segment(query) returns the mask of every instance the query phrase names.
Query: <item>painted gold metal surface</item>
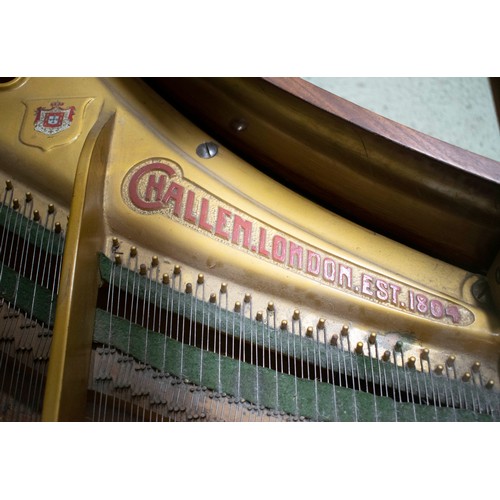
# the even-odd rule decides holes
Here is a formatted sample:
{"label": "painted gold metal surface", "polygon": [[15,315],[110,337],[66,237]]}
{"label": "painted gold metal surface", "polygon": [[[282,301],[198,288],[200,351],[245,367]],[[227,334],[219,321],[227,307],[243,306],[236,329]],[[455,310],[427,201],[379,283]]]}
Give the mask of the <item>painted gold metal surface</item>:
{"label": "painted gold metal surface", "polygon": [[46,421],[66,421],[79,420],[85,411],[95,309],[99,279],[96,255],[104,241],[102,214],[102,202],[105,167],[105,161],[108,151],[108,141],[112,134],[113,122],[108,114],[103,114],[92,129],[83,148],[75,178],[75,186],[71,207],[65,251],[62,268],[60,293],[58,297],[56,318],[45,395],[42,418]]}
{"label": "painted gold metal surface", "polygon": [[465,306],[414,287],[394,278],[390,278],[339,256],[308,244],[239,210],[198,186],[183,178],[180,166],[167,159],[150,159],[132,168],[127,174],[122,185],[122,198],[130,209],[144,215],[162,214],[172,220],[243,252],[252,257],[271,262],[275,265],[306,277],[352,296],[357,296],[367,301],[443,323],[468,326],[475,320],[472,312]]}

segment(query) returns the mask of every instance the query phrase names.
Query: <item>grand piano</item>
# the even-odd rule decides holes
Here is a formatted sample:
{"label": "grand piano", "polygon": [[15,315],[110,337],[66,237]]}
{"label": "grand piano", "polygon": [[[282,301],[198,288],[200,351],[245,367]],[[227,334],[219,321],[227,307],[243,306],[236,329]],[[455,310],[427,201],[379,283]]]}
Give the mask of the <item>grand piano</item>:
{"label": "grand piano", "polygon": [[400,125],[296,78],[11,78],[0,82],[1,129],[0,134],[0,304],[0,419],[6,421],[235,421],[256,422],[287,421],[495,421],[499,419],[500,325],[500,164]]}

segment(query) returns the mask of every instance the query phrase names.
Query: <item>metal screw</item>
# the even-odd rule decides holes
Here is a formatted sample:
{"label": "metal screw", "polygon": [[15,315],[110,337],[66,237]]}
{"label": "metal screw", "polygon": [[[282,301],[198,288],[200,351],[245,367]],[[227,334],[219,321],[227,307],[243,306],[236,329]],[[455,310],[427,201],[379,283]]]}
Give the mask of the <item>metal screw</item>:
{"label": "metal screw", "polygon": [[216,156],[218,152],[218,146],[213,142],[206,142],[201,144],[197,147],[196,152],[198,156],[204,159],[208,159],[212,158]]}
{"label": "metal screw", "polygon": [[237,119],[232,120],[230,125],[233,130],[237,132],[240,132],[245,130],[248,126],[248,124],[245,119],[241,118]]}
{"label": "metal screw", "polygon": [[471,288],[471,292],[474,298],[479,302],[484,304],[488,302],[489,294],[488,282],[484,279],[480,279],[474,283]]}

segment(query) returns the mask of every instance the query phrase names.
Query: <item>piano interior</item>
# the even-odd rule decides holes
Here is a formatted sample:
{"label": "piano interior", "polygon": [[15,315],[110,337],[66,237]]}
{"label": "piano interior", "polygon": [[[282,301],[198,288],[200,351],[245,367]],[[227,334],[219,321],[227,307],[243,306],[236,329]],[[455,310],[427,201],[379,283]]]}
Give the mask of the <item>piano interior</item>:
{"label": "piano interior", "polygon": [[499,419],[500,325],[500,168],[496,162],[422,135],[295,79],[222,78],[214,79],[13,78],[0,83],[1,130],[0,135],[0,421],[174,421],[178,422],[429,421],[495,421]]}

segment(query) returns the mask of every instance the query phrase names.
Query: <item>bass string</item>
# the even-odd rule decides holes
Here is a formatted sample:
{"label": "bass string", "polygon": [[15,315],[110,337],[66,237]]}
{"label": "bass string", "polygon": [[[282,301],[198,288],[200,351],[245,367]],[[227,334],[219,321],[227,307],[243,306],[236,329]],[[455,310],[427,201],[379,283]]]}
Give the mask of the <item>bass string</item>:
{"label": "bass string", "polygon": [[[456,372],[454,364],[450,366],[448,362],[445,364],[446,376],[450,393],[451,405],[453,412],[454,420],[456,423],[457,419],[457,413],[456,409],[455,398],[453,388],[451,384],[451,380],[450,373],[451,371],[453,378],[453,380],[456,380]],[[417,381],[418,383],[418,379],[417,377]]]}
{"label": "bass string", "polygon": [[[200,338],[192,343],[200,346],[200,380],[203,380],[204,370],[204,351],[218,351],[218,390],[221,391],[221,358],[223,347],[220,340],[222,333],[220,316],[222,297],[227,297],[226,293],[219,292],[219,298],[217,309],[210,306],[206,299],[204,283],[199,283],[194,294],[195,306],[190,309],[195,311],[194,318],[189,322],[190,330],[199,323]],[[238,376],[235,391],[236,399],[241,399],[241,363],[249,362],[259,367],[259,347],[254,342],[253,322],[248,322],[243,319],[253,319],[251,301],[245,300],[239,314],[233,315],[233,331],[224,327],[226,338],[230,331],[234,348],[232,354],[236,353],[235,337],[237,325],[239,329],[239,345],[237,357],[238,363]],[[278,374],[288,372],[290,375],[290,337],[286,339],[287,350],[286,357],[281,348],[278,355],[278,341],[276,333],[276,310],[268,308],[265,327],[266,333],[263,344],[267,344],[269,348],[269,366],[275,365],[275,401],[277,410],[280,410],[280,400]],[[345,354],[349,353],[349,357],[351,364],[351,382],[353,398],[356,398],[356,391],[362,388],[360,377],[363,368],[367,387],[371,385],[374,400],[373,404],[375,420],[378,420],[377,393],[389,395],[387,374],[383,365],[383,377],[380,363],[378,366],[380,387],[376,388],[372,354],[370,344],[368,350],[368,361],[370,362],[371,384],[369,379],[366,362],[361,369],[358,357],[352,355],[349,342],[348,334],[346,340],[348,344]],[[414,417],[416,421],[416,409],[415,394],[420,394],[420,388],[419,377],[415,378],[418,392],[414,391],[412,374],[401,350],[397,349],[393,352],[396,381],[391,385],[395,388],[393,400],[401,402],[408,400],[412,407]],[[323,332],[325,351],[323,355],[320,344],[320,332],[317,327],[315,341],[311,344],[314,367],[314,380],[323,383],[323,373],[320,366],[331,367],[331,372],[328,368],[325,373],[326,382],[330,384],[330,373],[332,373],[332,390],[335,391],[335,371],[333,367],[333,352],[326,348],[327,333]],[[441,406],[443,400],[445,405],[455,408],[454,393],[449,379],[447,384],[435,386],[430,360],[427,365],[427,373],[432,387],[432,399],[437,406]],[[158,271],[155,280],[151,273],[147,288],[147,302],[154,302],[153,330],[156,324],[161,324],[161,306],[158,321],[156,317],[158,305]],[[473,406],[492,415],[493,411],[492,405],[484,395],[479,393],[481,378],[478,378],[473,399]],[[207,401],[207,393],[203,391],[195,399],[195,410],[201,412]],[[181,338],[181,345],[185,345],[185,325],[183,321],[181,328],[175,330],[175,339]],[[149,331],[150,320],[148,308],[146,315],[143,304],[143,316],[142,325]],[[342,380],[345,379],[347,388],[347,369],[342,374],[342,364],[339,363],[339,385],[342,386]],[[259,382],[257,369],[255,373],[255,380],[257,408],[259,407]],[[241,420],[244,415],[244,406],[233,405],[234,412],[239,412]],[[274,331],[274,360],[271,359],[271,327]],[[425,402],[429,405],[429,395],[427,385],[427,377],[423,378],[426,397]],[[332,403],[336,420],[337,410],[336,397],[332,392]],[[296,353],[295,340],[295,321],[292,325],[293,334],[293,352]],[[306,354],[307,360],[306,366],[309,372],[311,354],[308,349]],[[318,416],[318,397],[316,383],[315,394],[316,416]],[[184,314],[180,314],[180,309],[177,315],[178,326],[180,317],[185,317],[185,300],[184,305]],[[375,359],[379,359],[377,343],[375,343]],[[176,292],[180,295],[181,283],[179,278]],[[357,402],[354,400],[354,413],[357,420]],[[295,359],[294,377],[297,377],[298,371]],[[282,334],[279,340],[279,347],[284,345]],[[421,372],[425,370],[421,357]],[[250,344],[249,350],[245,349],[246,344]],[[341,351],[343,347],[343,335],[341,341]],[[395,406],[395,417],[397,420],[397,411]],[[302,334],[299,328],[299,340]],[[181,366],[184,362],[183,354],[182,356]],[[285,370],[285,358],[288,370]],[[245,359],[248,352],[250,359]],[[342,360],[345,366],[345,355]],[[458,395],[461,399],[462,390]],[[448,380],[451,375],[447,372]],[[179,390],[177,399],[181,394]],[[257,338],[257,330],[254,337]],[[184,390],[184,402],[186,397]],[[402,398],[405,393],[406,399]],[[210,332],[214,332],[211,337]],[[155,284],[150,283],[154,280]]]}
{"label": "bass string", "polygon": [[[356,422],[359,421],[359,413],[358,400],[355,382],[354,368],[353,363],[350,339],[348,328],[346,325],[344,333],[347,345],[347,355],[349,356],[350,364],[351,375],[352,399],[354,414],[354,419]],[[346,387],[349,387],[347,375],[347,367],[345,363],[345,352],[343,348],[344,354],[343,358],[344,360],[344,367],[345,373]],[[343,347],[343,340],[341,346]]]}
{"label": "bass string", "polygon": [[[374,404],[373,403],[375,417],[375,421],[378,422],[379,418],[377,402],[377,396],[381,391],[376,389],[375,380],[375,375],[371,348],[372,344],[369,339],[368,344],[368,355],[370,366],[371,377],[372,385],[372,389]],[[375,352],[376,359],[378,360],[378,352],[377,341],[376,336],[373,342],[373,345]],[[380,362],[378,365],[379,371],[378,375],[379,385],[379,389],[382,385],[381,375],[380,368]]]}
{"label": "bass string", "polygon": [[[162,370],[156,370],[155,373],[156,378],[154,384],[155,394],[160,394],[157,401],[155,401],[155,411],[156,409],[155,421],[158,422],[159,418],[164,419],[164,403],[161,390],[164,384],[164,378]],[[158,310],[158,325],[156,331],[161,332],[162,325],[163,299],[165,281],[163,278],[159,283],[159,293],[158,290],[158,281],[155,285],[155,313],[156,315],[157,295],[159,295]],[[162,363],[162,367],[165,363],[166,349],[166,342],[164,342]],[[159,268],[158,270],[157,276],[159,276]]]}
{"label": "bass string", "polygon": [[[10,302],[6,301],[2,299],[2,309],[6,310],[3,314],[5,319],[0,337],[2,346],[0,361],[0,368],[4,365],[4,370],[0,380],[0,401],[2,409],[4,405],[3,389],[5,380],[7,376],[7,362],[10,357],[10,352],[13,345],[13,339],[11,333],[11,327],[12,319],[15,315],[15,312],[11,306]],[[9,261],[6,261],[8,241],[8,235],[10,231],[13,210],[14,190],[9,180],[7,181],[2,204],[0,208],[0,216],[5,209],[6,217],[6,222],[3,226],[0,244],[1,265],[0,270],[0,284],[2,280],[4,269],[8,264]],[[7,346],[7,352],[5,349]]]}
{"label": "bass string", "polygon": [[[129,355],[130,343],[130,322],[127,337],[127,347],[124,353],[119,359],[120,363],[119,368],[118,388],[120,392],[120,398],[118,398],[118,406],[117,410],[118,414],[117,419],[120,421],[125,420],[127,416],[126,407],[125,394],[131,395],[131,370],[132,366],[131,359]],[[132,265],[133,256],[129,253],[128,258],[128,263],[125,272],[125,287],[123,295],[123,309],[124,313],[128,311],[129,291],[129,281]],[[123,270],[121,267],[120,272],[119,280],[121,283]],[[121,399],[123,399],[123,409],[122,411]],[[118,300],[118,308],[122,301]],[[133,304],[133,296],[132,294],[131,304]],[[134,275],[134,287],[135,285],[135,273]]]}
{"label": "bass string", "polygon": [[[402,347],[399,349],[399,353],[401,360],[401,365],[403,372],[404,379],[405,385],[405,390],[406,398],[410,400],[412,406],[412,410],[414,418],[414,421],[418,421],[416,410],[416,406],[415,404],[414,397],[413,388],[411,384],[411,378],[410,380],[407,373],[407,369],[404,356],[403,348]],[[397,366],[396,353],[395,355],[395,363]]]}
{"label": "bass string", "polygon": [[303,378],[302,367],[303,369],[302,344],[302,322],[297,310],[297,313],[292,320],[293,349],[294,367],[294,381],[295,417],[298,417],[300,413],[299,407],[298,394],[298,368],[299,364],[297,358],[296,345],[296,341],[297,331],[298,329],[299,342],[299,346],[301,353],[301,362],[300,366],[301,370],[301,378]]}
{"label": "bass string", "polygon": [[432,371],[431,366],[431,361],[430,356],[428,353],[426,358],[427,366],[427,373],[429,377],[430,381],[431,388],[432,394],[432,399],[435,415],[435,420],[438,421],[439,419],[438,412],[437,407],[438,409],[438,403],[440,404],[439,398],[436,398],[436,392],[434,384],[434,380]]}
{"label": "bass string", "polygon": [[[203,383],[204,369],[204,353],[209,351],[209,321],[207,321],[206,300],[206,295],[205,282],[202,275],[199,274],[195,290],[196,310],[198,310],[198,304],[201,303],[202,311],[201,324],[199,329],[201,330],[200,349],[200,363],[199,380],[200,390],[194,391],[194,414],[198,416],[206,414],[204,412],[206,397],[206,388]],[[198,330],[196,322],[193,326],[194,330]]]}
{"label": "bass string", "polygon": [[[271,331],[276,333],[276,315],[273,303],[272,308],[268,307],[267,310],[266,320],[267,332],[266,332],[269,338],[269,367],[272,368],[271,361]],[[275,352],[274,361],[275,385],[275,411],[279,412],[280,408],[279,399],[279,390],[278,367],[278,360],[277,337],[274,333],[274,354]]]}
{"label": "bass string", "polygon": [[[37,322],[33,320],[33,307],[29,314],[29,320],[27,311],[24,314],[24,327],[21,336],[21,341],[24,345],[18,346],[28,349],[20,353],[27,359],[21,360],[19,368],[22,369],[22,377],[18,392],[19,379],[21,370],[18,371],[14,396],[17,400],[17,393],[19,397],[23,394],[26,375],[29,364],[31,368],[31,375],[28,382],[27,395],[27,401],[30,402],[30,395],[32,391],[33,377],[35,369],[35,363],[37,343],[34,341],[39,338],[40,328]],[[17,300],[17,294],[19,289],[21,276],[26,276],[26,268],[28,261],[28,249],[29,243],[28,234],[31,230],[35,221],[33,217],[33,206],[31,197],[26,196],[25,208],[22,216],[29,220],[25,227],[24,241],[18,275],[16,284],[15,301]],[[35,249],[37,244],[39,229],[39,224],[36,222],[35,241]],[[45,253],[44,270],[49,256],[48,248]],[[19,420],[19,415],[14,414],[14,420]],[[49,238],[52,239],[54,232],[51,230]],[[26,207],[29,205],[28,213],[26,213]],[[42,252],[40,244],[40,252]]]}
{"label": "bass string", "polygon": [[[338,412],[338,407],[336,389],[335,384],[335,371],[333,359],[333,348],[328,342],[328,338],[327,327],[323,324],[322,328],[323,332],[323,343],[325,351],[326,367],[327,378],[326,382],[331,385],[331,393],[332,403],[333,419],[335,422],[339,421]],[[331,339],[334,339],[333,335]],[[330,373],[331,375],[331,381],[330,378]]]}
{"label": "bass string", "polygon": [[[313,384],[314,382],[314,397],[315,419],[316,421],[319,420],[320,413],[319,410],[319,402],[318,385],[318,381],[321,381],[322,376],[321,375],[319,352],[317,352],[318,342],[317,337],[312,344],[313,352],[314,377]],[[311,334],[312,337],[312,331]]]}
{"label": "bass string", "polygon": [[[18,398],[17,392],[19,379],[25,357],[25,331],[22,324],[22,316],[21,312],[17,307],[17,294],[22,266],[20,265],[16,275],[16,281],[13,300],[9,302],[9,308],[14,312],[14,316],[9,325],[8,332],[8,337],[13,339],[12,346],[14,349],[12,367],[9,386],[7,392],[12,401],[14,418],[16,418],[16,414],[20,408],[21,404]],[[22,213],[20,209],[19,202],[17,202],[16,216],[13,230],[14,234],[11,240],[7,265],[15,270],[17,266],[17,256],[24,253],[24,247],[26,239],[26,231],[29,224],[25,226],[25,237],[21,237],[20,231],[16,231],[17,225],[21,225],[21,221],[25,218],[27,204],[25,204]],[[12,260],[12,252],[14,252],[14,257]],[[19,249],[20,245],[22,248],[21,252]],[[14,377],[16,380],[14,388]],[[14,376],[17,372],[17,377]]]}
{"label": "bass string", "polygon": [[[111,421],[114,422],[115,420],[115,411],[116,413],[116,417],[119,421],[120,417],[120,409],[121,411],[120,399],[116,397],[116,391],[118,386],[123,383],[123,367],[124,363],[119,363],[114,385],[112,398],[111,405]],[[120,305],[122,302],[121,292],[122,290],[122,281],[123,267],[120,265],[118,265],[119,271],[118,276],[117,297],[116,302],[117,316],[120,316]],[[119,258],[118,264],[120,264],[121,256],[118,256]],[[112,254],[114,249],[112,247]],[[110,322],[110,329],[111,327],[111,320]]]}
{"label": "bass string", "polygon": [[[115,307],[115,301],[119,303],[115,298],[115,283],[116,271],[120,266],[113,260],[110,271],[107,301],[107,310],[109,314],[108,335],[106,347],[104,348],[103,357],[105,361],[102,374],[102,391],[100,395],[98,418],[99,422],[108,420],[108,402],[112,387],[112,372],[115,350],[112,343],[113,321],[113,315]],[[111,414],[113,419],[114,403],[112,399],[111,408]]]}
{"label": "bass string", "polygon": [[[179,267],[175,267],[173,277],[174,294],[177,294],[176,300],[177,304],[176,317],[176,323],[175,330],[173,328],[173,318],[172,318],[170,333],[172,339],[175,331],[175,337],[178,340],[178,333],[180,329],[181,313],[180,307],[183,284],[182,269]],[[182,372],[181,377],[176,381],[177,387],[175,388],[173,401],[175,406],[174,408],[179,408],[186,400],[186,395],[184,391],[181,391],[182,380]],[[179,416],[179,412],[174,412],[174,421],[178,420]],[[197,338],[196,329],[194,331],[194,341],[196,342]],[[183,398],[182,403],[180,400],[181,392],[183,393]],[[196,317],[196,310],[195,312],[195,319]]]}
{"label": "bass string", "polygon": [[[52,340],[52,332],[49,322],[45,326],[42,324],[42,340],[38,354],[35,358],[38,362],[38,368],[42,367],[38,377],[39,383],[35,385],[34,393],[36,400],[34,407],[41,410],[41,404],[44,387],[43,381],[46,375]],[[48,318],[52,318],[55,309],[60,283],[60,271],[65,240],[65,232],[61,229],[61,233],[57,240],[57,247],[55,253],[56,257],[54,263],[54,269],[52,281],[49,287],[51,291],[50,304],[49,309]],[[50,248],[51,255],[53,255],[55,235],[55,231],[51,231]]]}
{"label": "bass string", "polygon": [[106,303],[106,309],[109,313],[108,334],[107,343],[102,347],[97,347],[94,371],[94,376],[95,386],[92,413],[92,421],[101,421],[105,419],[105,413],[102,414],[104,403],[107,399],[107,386],[106,382],[109,372],[108,368],[111,348],[111,336],[113,329],[113,320],[114,290],[114,274],[116,263],[113,261],[110,269],[108,281],[109,284],[107,292]]}
{"label": "bass string", "polygon": [[[45,255],[43,270],[53,259],[49,256],[53,255],[54,227],[49,227],[49,211],[45,223],[41,222],[38,211],[34,210],[31,193],[27,193],[22,213],[17,202],[14,228],[11,228],[12,218],[12,210],[7,217],[7,223],[3,227],[0,245],[2,249],[2,273],[4,266],[11,264],[17,270],[13,302],[10,305],[14,320],[4,323],[3,334],[18,339],[15,357],[13,374],[19,361],[13,395],[14,399],[26,392],[26,407],[31,410],[25,414],[25,418],[39,419],[40,413],[39,397],[43,388],[40,372],[40,364],[44,372],[47,359],[51,333],[48,325],[36,323],[33,316],[36,299],[37,286],[43,286],[49,289],[52,285],[52,294],[49,309],[49,319],[51,318],[54,301],[54,287],[49,280],[38,285],[38,277],[41,255]],[[38,262],[34,286],[31,309],[22,314],[16,309],[21,277],[28,277],[28,264],[31,258],[31,265],[29,278],[32,282],[34,275],[34,264]],[[1,210],[7,209],[7,203],[13,208],[13,189],[5,193],[4,200]],[[49,230],[49,240],[44,250],[42,241],[38,242],[41,227]],[[31,257],[28,251],[30,240],[28,236],[32,231],[35,224],[35,234]],[[7,245],[6,236],[11,230],[15,236],[11,240],[8,255],[6,249]],[[24,233],[15,230],[24,218],[25,222]],[[14,419],[20,418],[21,406],[17,405],[14,415]],[[26,390],[25,388],[27,371],[31,372]],[[62,236],[57,240],[60,247]],[[16,255],[12,261],[12,251]],[[12,382],[9,391],[12,393]],[[5,354],[4,348],[1,353]],[[2,378],[4,383],[5,374]]]}

